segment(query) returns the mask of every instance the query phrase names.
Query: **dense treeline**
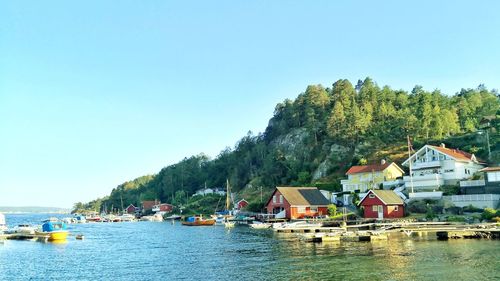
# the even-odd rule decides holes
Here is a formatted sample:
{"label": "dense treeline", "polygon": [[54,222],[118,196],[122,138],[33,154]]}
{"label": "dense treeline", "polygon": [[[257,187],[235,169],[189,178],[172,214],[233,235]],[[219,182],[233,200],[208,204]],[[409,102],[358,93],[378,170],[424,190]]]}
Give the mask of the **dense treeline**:
{"label": "dense treeline", "polygon": [[[229,179],[234,191],[263,187],[267,189],[280,185],[300,185],[321,184],[327,188],[339,187],[336,177],[341,176],[351,164],[356,164],[362,157],[368,157],[382,147],[404,144],[408,134],[414,141],[422,143],[441,140],[476,131],[483,117],[498,115],[500,107],[499,96],[496,90],[490,91],[482,85],[475,89],[463,89],[453,96],[444,95],[438,90],[428,92],[418,85],[410,92],[394,90],[387,86],[380,87],[368,77],[354,86],[347,80],[337,80],[330,89],[317,84],[310,86],[294,100],[287,100],[278,104],[265,132],[257,135],[250,132],[237,143],[234,148],[226,148],[214,160],[202,154],[184,159],[178,163],[164,168],[157,175],[142,177],[118,186],[102,203],[106,206],[118,206],[138,203],[143,200],[159,200],[176,204],[184,204],[189,196],[202,187],[225,187],[225,180]],[[468,148],[485,157],[486,150],[480,146]],[[497,128],[490,129],[492,134],[498,133],[498,123],[494,123]]]}

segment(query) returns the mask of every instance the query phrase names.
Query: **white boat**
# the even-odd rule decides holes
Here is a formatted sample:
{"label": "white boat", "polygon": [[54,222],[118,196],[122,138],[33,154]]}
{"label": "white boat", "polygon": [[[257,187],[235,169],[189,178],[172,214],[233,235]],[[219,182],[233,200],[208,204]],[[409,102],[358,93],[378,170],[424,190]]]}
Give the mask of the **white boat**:
{"label": "white boat", "polygon": [[38,229],[37,228],[31,225],[27,224],[19,224],[18,226],[14,227],[13,231],[14,233],[25,234],[29,234],[31,235],[36,233],[34,232]]}
{"label": "white boat", "polygon": [[163,217],[162,215],[157,213],[157,214],[152,215],[148,216],[144,216],[139,219],[142,221],[146,221],[157,222],[161,222],[163,221]]}
{"label": "white boat", "polygon": [[230,221],[226,220],[224,223],[224,226],[227,228],[231,228],[235,226],[235,222],[234,221]]}
{"label": "white boat", "polygon": [[273,225],[270,223],[264,223],[257,221],[253,221],[252,224],[249,224],[250,227],[256,229],[267,229],[271,227]]}
{"label": "white boat", "polygon": [[153,221],[158,222],[163,222],[164,218],[163,220],[163,215],[160,213],[155,213],[153,216]]}
{"label": "white boat", "polygon": [[135,216],[134,216],[130,214],[124,214],[120,216],[122,222],[130,222],[135,221]]}
{"label": "white boat", "polygon": [[304,221],[299,221],[295,222],[275,223],[273,225],[273,229],[280,229],[299,228],[307,228],[318,227],[322,227],[322,223],[311,223]]}
{"label": "white boat", "polygon": [[65,217],[67,218],[63,218],[62,221],[67,224],[69,224],[76,223],[76,219],[71,217]]}

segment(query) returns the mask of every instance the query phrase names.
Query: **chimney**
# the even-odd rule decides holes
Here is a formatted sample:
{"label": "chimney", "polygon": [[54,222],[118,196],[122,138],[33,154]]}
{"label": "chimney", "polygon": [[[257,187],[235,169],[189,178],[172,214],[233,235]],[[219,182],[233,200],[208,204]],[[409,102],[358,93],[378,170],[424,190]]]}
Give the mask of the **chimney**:
{"label": "chimney", "polygon": [[441,143],[440,146],[442,148],[446,148],[444,143]]}
{"label": "chimney", "polygon": [[384,165],[386,162],[386,160],[384,159],[381,160],[381,165]]}

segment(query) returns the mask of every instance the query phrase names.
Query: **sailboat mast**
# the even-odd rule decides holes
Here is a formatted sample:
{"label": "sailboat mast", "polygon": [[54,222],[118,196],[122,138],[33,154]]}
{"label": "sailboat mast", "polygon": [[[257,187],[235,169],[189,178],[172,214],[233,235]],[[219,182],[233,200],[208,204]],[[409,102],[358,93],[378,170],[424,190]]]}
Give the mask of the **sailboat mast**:
{"label": "sailboat mast", "polygon": [[411,193],[414,193],[414,189],[412,177],[412,164],[411,153],[410,144],[411,146],[409,135],[407,135],[408,148],[409,164],[410,183],[411,189]]}
{"label": "sailboat mast", "polygon": [[229,212],[230,204],[230,191],[231,193],[229,182],[227,178],[227,184],[226,182],[227,187],[226,196],[226,210],[228,210]]}

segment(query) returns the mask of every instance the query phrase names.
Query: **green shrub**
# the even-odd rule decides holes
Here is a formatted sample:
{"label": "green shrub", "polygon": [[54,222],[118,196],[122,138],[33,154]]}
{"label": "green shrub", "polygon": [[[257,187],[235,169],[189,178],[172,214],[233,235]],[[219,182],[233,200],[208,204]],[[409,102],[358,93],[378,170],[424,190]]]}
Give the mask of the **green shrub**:
{"label": "green shrub", "polygon": [[485,208],[481,216],[482,219],[490,221],[493,220],[494,217],[500,217],[500,210],[496,210],[491,208]]}
{"label": "green shrub", "polygon": [[483,209],[475,207],[472,205],[468,205],[470,206],[463,207],[463,211],[466,212],[482,212],[483,210]]}
{"label": "green shrub", "polygon": [[418,213],[423,214],[427,212],[427,204],[425,201],[421,200],[414,200],[409,203],[407,208],[409,212],[414,213]]}
{"label": "green shrub", "polygon": [[429,207],[427,210],[426,215],[426,219],[431,220],[436,217],[436,216],[432,208]]}
{"label": "green shrub", "polygon": [[255,202],[253,202],[249,204],[245,209],[249,211],[254,212],[260,213],[263,210],[265,203]]}
{"label": "green shrub", "polygon": [[328,205],[328,215],[331,216],[335,216],[337,213],[337,206],[333,204],[329,204],[331,205]]}
{"label": "green shrub", "polygon": [[459,194],[460,190],[460,186],[456,185],[445,185],[440,187],[441,191],[443,191],[443,195],[448,196],[452,195],[456,195]]}
{"label": "green shrub", "polygon": [[465,222],[465,218],[462,216],[448,216],[446,220],[449,222]]}

